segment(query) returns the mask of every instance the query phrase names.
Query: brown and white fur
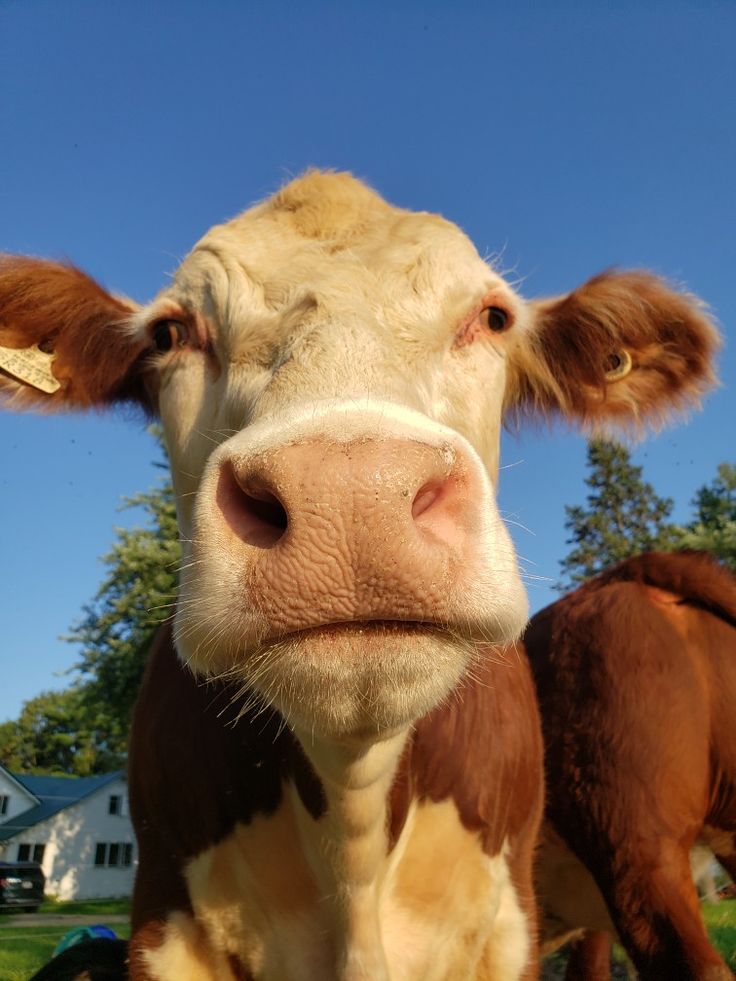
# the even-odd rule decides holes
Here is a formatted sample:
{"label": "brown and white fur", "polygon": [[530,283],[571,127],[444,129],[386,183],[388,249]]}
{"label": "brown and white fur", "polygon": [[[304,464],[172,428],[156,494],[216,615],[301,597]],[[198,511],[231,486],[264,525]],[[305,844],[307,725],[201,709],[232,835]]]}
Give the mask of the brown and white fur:
{"label": "brown and white fur", "polygon": [[696,402],[712,381],[716,334],[699,302],[646,273],[605,273],[564,297],[526,302],[479,255],[458,228],[440,217],[396,209],[348,174],[309,173],[244,214],[209,231],[183,262],[169,287],[144,308],[115,298],[72,267],[10,256],[0,264],[0,347],[50,351],[59,390],[47,396],[0,372],[9,405],[75,409],[133,400],[162,418],[177,498],[184,557],[174,633],[162,635],[150,662],[136,714],[131,751],[131,803],[141,855],[134,900],[131,972],[136,979],[289,979],[532,978],[537,961],[532,892],[532,852],[542,801],[541,746],[528,668],[522,658],[501,651],[524,627],[527,607],[514,551],[494,500],[503,416],[560,416],[588,427],[640,427]]}

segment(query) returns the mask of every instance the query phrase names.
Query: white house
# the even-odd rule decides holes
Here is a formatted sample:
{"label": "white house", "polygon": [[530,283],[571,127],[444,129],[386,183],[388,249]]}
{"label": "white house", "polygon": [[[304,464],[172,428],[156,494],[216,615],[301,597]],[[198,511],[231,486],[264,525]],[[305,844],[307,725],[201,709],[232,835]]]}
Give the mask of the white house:
{"label": "white house", "polygon": [[47,881],[46,892],[62,899],[78,899],[131,895],[136,860],[135,840],[127,806],[127,786],[122,771],[89,778],[42,776],[13,774],[0,765],[0,859],[8,861],[37,861],[42,867]]}

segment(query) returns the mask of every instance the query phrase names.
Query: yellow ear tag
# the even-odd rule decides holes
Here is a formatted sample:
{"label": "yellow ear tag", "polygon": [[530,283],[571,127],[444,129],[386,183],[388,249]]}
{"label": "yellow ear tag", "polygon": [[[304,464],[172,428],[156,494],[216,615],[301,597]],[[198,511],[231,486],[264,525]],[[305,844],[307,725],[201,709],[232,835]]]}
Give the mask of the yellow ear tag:
{"label": "yellow ear tag", "polygon": [[619,380],[625,377],[631,372],[633,365],[631,356],[627,350],[620,349],[610,356],[609,363],[611,366],[605,373],[606,381],[611,382]]}
{"label": "yellow ear tag", "polygon": [[62,386],[52,372],[52,365],[55,355],[41,351],[37,345],[25,349],[9,348],[0,346],[0,368],[17,379],[51,395]]}

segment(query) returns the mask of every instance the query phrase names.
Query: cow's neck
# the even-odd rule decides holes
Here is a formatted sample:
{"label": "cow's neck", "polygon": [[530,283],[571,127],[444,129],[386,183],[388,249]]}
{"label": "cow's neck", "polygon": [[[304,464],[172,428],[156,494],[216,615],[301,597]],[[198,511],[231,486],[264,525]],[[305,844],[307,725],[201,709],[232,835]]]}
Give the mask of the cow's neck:
{"label": "cow's neck", "polygon": [[299,829],[305,851],[322,894],[333,906],[338,976],[345,981],[367,978],[379,980],[388,977],[380,934],[379,903],[381,888],[388,871],[388,847],[387,830],[390,789],[408,733],[407,729],[380,740],[345,742],[326,740],[296,733],[324,789],[327,807],[322,817],[316,822],[302,806],[297,806]]}

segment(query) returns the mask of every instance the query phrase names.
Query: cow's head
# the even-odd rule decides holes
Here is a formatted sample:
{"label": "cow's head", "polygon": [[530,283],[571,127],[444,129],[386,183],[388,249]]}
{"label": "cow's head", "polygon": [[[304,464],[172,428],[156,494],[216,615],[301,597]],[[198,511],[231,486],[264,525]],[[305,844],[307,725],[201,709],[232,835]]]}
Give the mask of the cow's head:
{"label": "cow's head", "polygon": [[590,427],[658,422],[668,411],[694,403],[711,381],[716,335],[698,302],[645,273],[607,273],[554,300],[526,302],[484,261],[456,226],[436,216],[396,209],[348,175],[309,173],[249,212],[208,232],[181,265],[169,287],[144,308],[114,297],[73,268],[31,259],[6,258],[0,271],[0,382],[12,404],[76,409],[134,399],[161,417],[170,454],[185,552],[176,629],[181,660],[203,676],[230,675],[280,709],[296,725],[335,735],[396,728],[421,715],[453,688],[483,642],[506,643],[523,629],[527,609],[514,551],[495,502],[500,427],[505,413],[556,414]]}

